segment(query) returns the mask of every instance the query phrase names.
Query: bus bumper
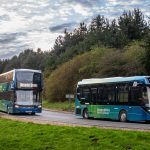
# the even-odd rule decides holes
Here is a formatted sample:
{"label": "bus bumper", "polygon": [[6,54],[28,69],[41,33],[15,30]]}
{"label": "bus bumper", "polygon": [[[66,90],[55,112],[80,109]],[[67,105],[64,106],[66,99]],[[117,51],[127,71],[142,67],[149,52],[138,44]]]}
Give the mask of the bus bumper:
{"label": "bus bumper", "polygon": [[146,120],[149,121],[150,121],[150,113],[147,113]]}
{"label": "bus bumper", "polygon": [[37,107],[20,107],[18,108],[14,107],[14,111],[12,112],[17,113],[41,113],[42,112],[42,108],[40,106],[40,109],[37,105]]}

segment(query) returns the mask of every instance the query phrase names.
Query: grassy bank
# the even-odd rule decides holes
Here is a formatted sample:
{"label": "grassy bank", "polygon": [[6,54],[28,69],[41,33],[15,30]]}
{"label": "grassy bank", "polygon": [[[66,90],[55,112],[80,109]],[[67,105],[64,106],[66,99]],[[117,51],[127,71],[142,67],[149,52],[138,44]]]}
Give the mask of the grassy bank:
{"label": "grassy bank", "polygon": [[55,110],[68,111],[74,111],[74,100],[73,103],[72,101],[70,105],[68,101],[62,102],[49,102],[45,100],[43,102],[43,107],[46,108]]}
{"label": "grassy bank", "polygon": [[72,127],[43,125],[39,125],[30,123],[26,123],[14,121],[3,119],[0,118],[0,149],[3,150],[14,150],[18,149],[25,150],[31,149],[29,150],[85,150],[98,150],[102,149],[113,150],[124,150],[128,149],[139,150],[149,150],[150,145],[149,140],[150,142],[150,133],[145,132],[129,131],[123,131],[107,129],[88,128],[80,127]]}

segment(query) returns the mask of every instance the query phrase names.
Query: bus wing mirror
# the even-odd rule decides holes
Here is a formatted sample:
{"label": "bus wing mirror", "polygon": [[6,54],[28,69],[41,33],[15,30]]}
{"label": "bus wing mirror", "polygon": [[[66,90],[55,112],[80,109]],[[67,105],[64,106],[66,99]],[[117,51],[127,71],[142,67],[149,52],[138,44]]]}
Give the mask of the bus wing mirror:
{"label": "bus wing mirror", "polygon": [[13,81],[11,81],[11,89],[15,89],[15,82]]}

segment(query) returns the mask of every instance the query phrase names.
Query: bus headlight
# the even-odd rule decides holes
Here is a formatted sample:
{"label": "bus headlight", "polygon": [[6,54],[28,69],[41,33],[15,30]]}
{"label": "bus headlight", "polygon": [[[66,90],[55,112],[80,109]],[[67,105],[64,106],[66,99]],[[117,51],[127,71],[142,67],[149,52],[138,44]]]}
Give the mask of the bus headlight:
{"label": "bus headlight", "polygon": [[41,108],[43,106],[39,105],[38,108]]}
{"label": "bus headlight", "polygon": [[15,108],[19,108],[19,105],[15,105]]}
{"label": "bus headlight", "polygon": [[150,114],[150,108],[147,108],[147,110]]}

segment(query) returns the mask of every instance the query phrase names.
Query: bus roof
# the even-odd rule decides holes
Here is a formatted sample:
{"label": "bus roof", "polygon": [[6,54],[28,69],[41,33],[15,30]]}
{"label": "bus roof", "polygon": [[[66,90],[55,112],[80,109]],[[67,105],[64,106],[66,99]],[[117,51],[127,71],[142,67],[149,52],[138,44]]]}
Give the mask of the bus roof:
{"label": "bus roof", "polygon": [[83,80],[78,82],[78,85],[83,85],[94,84],[109,83],[125,82],[136,81],[142,81],[146,84],[147,84],[149,83],[147,79],[149,76],[133,76],[131,77],[119,77],[105,78],[98,78],[84,79]]}
{"label": "bus roof", "polygon": [[41,73],[41,70],[37,70],[29,69],[15,69],[11,70],[7,72],[0,74],[0,76],[5,75],[12,72],[19,71],[29,71],[34,72]]}
{"label": "bus roof", "polygon": [[28,69],[13,69],[16,71],[27,71],[34,72],[41,73],[41,70]]}

